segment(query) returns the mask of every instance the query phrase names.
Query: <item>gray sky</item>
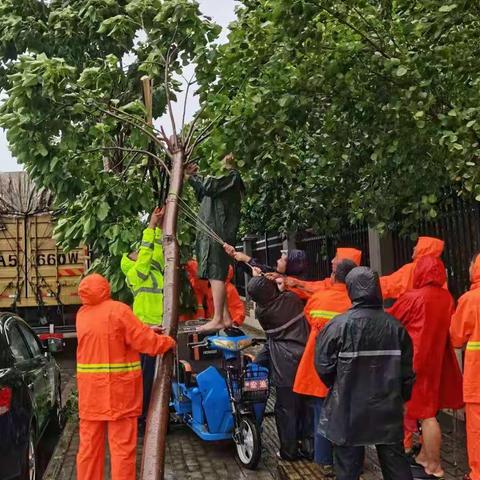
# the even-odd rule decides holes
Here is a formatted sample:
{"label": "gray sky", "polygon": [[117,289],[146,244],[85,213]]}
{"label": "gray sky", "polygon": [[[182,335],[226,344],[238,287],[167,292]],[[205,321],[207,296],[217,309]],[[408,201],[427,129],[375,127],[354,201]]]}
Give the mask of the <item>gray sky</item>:
{"label": "gray sky", "polygon": [[[214,21],[223,27],[223,31],[220,39],[221,43],[226,41],[226,36],[228,32],[226,28],[230,22],[235,19],[234,6],[239,3],[234,0],[198,0],[200,4],[202,12],[206,15],[211,17]],[[4,131],[0,128],[0,171],[15,171],[23,169],[17,163],[10,153]],[[187,105],[187,120],[192,118],[193,113],[198,109],[198,102],[196,98],[190,98]],[[176,119],[181,118],[181,112],[184,100],[180,97],[175,113]],[[188,71],[184,73],[187,78],[192,75]],[[164,123],[161,118],[159,123]],[[178,125],[179,120],[175,121]]]}

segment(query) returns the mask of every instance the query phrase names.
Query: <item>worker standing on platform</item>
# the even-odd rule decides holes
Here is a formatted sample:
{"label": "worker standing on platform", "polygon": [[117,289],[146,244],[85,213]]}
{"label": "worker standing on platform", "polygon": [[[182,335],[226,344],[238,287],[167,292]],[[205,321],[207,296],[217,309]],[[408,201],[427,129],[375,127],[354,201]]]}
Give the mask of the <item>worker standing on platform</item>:
{"label": "worker standing on platform", "polygon": [[377,274],[367,267],[356,267],[347,275],[346,282],[349,296],[352,302],[351,309],[331,320],[319,334],[315,354],[315,367],[322,381],[330,390],[324,403],[319,426],[320,432],[334,444],[334,467],[337,480],[358,480],[362,472],[366,446],[375,444],[384,478],[390,480],[413,480],[409,463],[403,448],[403,415],[404,403],[410,399],[415,376],[412,369],[413,353],[412,342],[404,327],[393,317],[385,313]]}
{"label": "worker standing on platform", "polygon": [[[151,215],[148,227],[144,230],[139,250],[128,254],[124,254],[121,261],[121,268],[126,277],[126,281],[132,292],[134,298],[133,307],[134,314],[146,325],[161,325],[163,321],[163,282],[164,260],[162,241],[162,230],[165,208],[156,208]],[[140,434],[143,434],[149,406],[155,371],[156,357],[148,355],[147,352],[143,352],[141,357],[143,380],[143,404],[142,413],[139,420],[139,426]]]}
{"label": "worker standing on platform", "polygon": [[317,291],[306,304],[304,312],[311,329],[307,344],[296,374],[293,392],[312,397],[314,416],[314,460],[322,469],[324,474],[331,474],[333,465],[332,446],[330,442],[318,432],[316,426],[318,425],[324,400],[328,393],[328,389],[319,378],[314,366],[315,347],[317,338],[320,332],[331,319],[351,308],[351,303],[344,280],[348,274],[356,265],[352,260],[343,260],[336,265],[330,288]]}
{"label": "worker standing on platform", "polygon": [[465,475],[465,480],[480,480],[480,254],[476,254],[470,266],[470,275],[471,285],[470,290],[459,299],[456,311],[452,318],[450,332],[453,345],[457,348],[466,348],[465,357],[463,387],[464,400],[466,404],[465,410],[466,414],[467,442],[469,466],[471,470],[470,475]]}
{"label": "worker standing on platform", "polygon": [[123,303],[112,300],[110,294],[110,286],[107,280],[99,274],[92,274],[84,278],[79,285],[79,295],[83,305],[77,314],[76,327],[78,338],[77,361],[78,404],[80,423],[80,442],[77,460],[77,480],[104,480],[105,440],[108,431],[112,480],[134,480],[136,476],[136,455],[138,418],[142,409],[142,379],[139,352],[144,352],[150,355],[161,355],[176,345],[175,340],[170,337],[156,333],[161,327],[150,328],[137,319],[130,308]]}
{"label": "worker standing on platform", "polygon": [[[202,224],[213,232],[227,244],[231,245],[235,244],[241,217],[241,204],[245,189],[240,173],[235,168],[235,159],[233,154],[227,154],[221,162],[226,174],[219,177],[201,177],[198,173],[198,167],[193,164],[187,165],[185,172],[200,204],[197,227]],[[226,283],[228,275],[228,268],[232,261],[223,246],[206,234],[205,228],[199,228],[197,232],[196,247],[196,255],[198,263],[198,275],[200,279],[207,279],[210,283],[213,297],[214,309],[212,320],[205,325],[198,328],[198,332],[208,332],[231,326],[232,322],[226,303]]]}

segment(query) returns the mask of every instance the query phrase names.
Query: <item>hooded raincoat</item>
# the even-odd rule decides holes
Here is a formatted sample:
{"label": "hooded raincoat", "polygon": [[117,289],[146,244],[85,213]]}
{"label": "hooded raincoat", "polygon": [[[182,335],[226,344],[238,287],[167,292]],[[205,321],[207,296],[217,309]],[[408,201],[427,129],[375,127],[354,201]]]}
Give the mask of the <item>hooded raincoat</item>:
{"label": "hooded raincoat", "polygon": [[290,292],[279,292],[276,283],[263,277],[253,277],[248,284],[248,293],[256,303],[256,316],[267,336],[266,348],[263,353],[265,358],[269,358],[269,365],[272,383],[277,387],[289,387],[293,385],[298,365],[304,351],[308,336],[309,330],[303,311],[304,306],[302,301],[294,294]]}
{"label": "hooded raincoat", "polygon": [[80,282],[79,295],[83,305],[77,314],[76,325],[78,339],[77,358],[77,378],[79,397],[79,417],[91,420],[113,420],[124,417],[140,415],[142,408],[142,382],[139,351],[154,355],[160,355],[176,344],[169,336],[159,335],[138,320],[127,305],[111,299],[109,282],[99,274],[93,274],[86,277]]}
{"label": "hooded raincoat", "polygon": [[[188,180],[193,188],[200,203],[199,218],[202,222],[207,224],[223,241],[231,245],[235,245],[241,214],[241,202],[245,188],[239,172],[235,170],[231,170],[224,176],[217,178],[208,176],[204,178],[194,175]],[[222,245],[213,240],[203,232],[204,228],[200,228],[197,233],[196,252],[199,266],[198,275],[200,279],[221,280],[226,280],[231,259],[225,252]]]}
{"label": "hooded raincoat", "polygon": [[413,350],[411,339],[402,325],[395,318],[383,312],[378,276],[367,267],[356,267],[347,275],[346,282],[352,307],[347,313],[338,316],[328,323],[318,336],[315,354],[315,367],[321,379],[330,390],[325,401],[319,427],[320,432],[334,444],[341,446],[354,446],[396,444],[403,441],[403,404],[410,399],[414,378],[412,366]]}
{"label": "hooded raincoat", "polygon": [[414,274],[413,289],[401,296],[389,312],[404,325],[413,341],[414,349],[414,370],[416,374],[416,380],[412,393],[412,397],[407,406],[407,417],[413,419],[425,419],[435,417],[439,410],[446,408],[457,409],[463,407],[462,394],[462,375],[449,336],[450,322],[454,307],[454,301],[450,293],[442,287],[446,280],[445,266],[439,258],[431,256],[424,256],[417,260]]}
{"label": "hooded raincoat", "polygon": [[425,256],[432,256],[440,258],[443,252],[444,246],[444,241],[433,237],[428,237],[419,237],[414,252],[414,257],[413,262],[404,265],[400,269],[389,275],[380,277],[380,282],[382,293],[384,299],[397,299],[404,293],[413,288],[413,280],[415,267],[419,259]]}
{"label": "hooded raincoat", "polygon": [[480,480],[480,351],[480,255],[475,259],[471,272],[471,289],[460,298],[456,311],[452,318],[450,330],[451,338],[455,348],[465,348],[465,356],[463,386],[464,399],[466,403],[466,418],[468,457],[471,469],[470,478],[474,480]]}
{"label": "hooded raincoat", "polygon": [[79,285],[79,295],[83,305],[77,314],[76,325],[78,339],[77,364],[78,403],[80,422],[80,443],[77,458],[77,480],[103,480],[105,460],[105,440],[108,429],[111,463],[111,480],[131,480],[135,478],[135,472],[137,437],[137,417],[142,413],[142,380],[139,351],[146,352],[152,355],[159,355],[174,347],[175,341],[167,336],[159,335],[136,318],[129,307],[110,298],[110,285],[105,278],[97,274],[93,274],[84,278]]}

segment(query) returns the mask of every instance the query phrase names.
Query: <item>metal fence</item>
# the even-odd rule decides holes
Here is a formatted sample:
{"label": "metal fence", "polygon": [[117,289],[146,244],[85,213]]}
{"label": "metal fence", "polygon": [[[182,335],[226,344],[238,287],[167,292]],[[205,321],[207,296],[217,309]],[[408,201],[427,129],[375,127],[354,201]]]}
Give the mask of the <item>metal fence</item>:
{"label": "metal fence", "polygon": [[331,263],[338,247],[352,247],[357,248],[362,251],[362,265],[369,265],[369,252],[368,229],[366,225],[353,226],[348,230],[340,232],[336,235],[320,235],[314,236],[304,235],[297,240],[297,248],[301,249],[306,251],[308,260],[308,280],[318,280],[330,276],[332,270]]}
{"label": "metal fence", "polygon": [[[480,204],[476,202],[463,200],[459,198],[453,198],[444,203],[441,207],[439,215],[434,221],[422,222],[418,225],[417,231],[419,235],[433,236],[445,240],[445,247],[443,257],[447,270],[449,290],[457,298],[469,288],[469,274],[468,269],[471,259],[476,252],[480,251]],[[401,236],[394,232],[392,238],[393,242],[394,264],[396,269],[411,261],[412,254],[415,243],[410,237]]]}

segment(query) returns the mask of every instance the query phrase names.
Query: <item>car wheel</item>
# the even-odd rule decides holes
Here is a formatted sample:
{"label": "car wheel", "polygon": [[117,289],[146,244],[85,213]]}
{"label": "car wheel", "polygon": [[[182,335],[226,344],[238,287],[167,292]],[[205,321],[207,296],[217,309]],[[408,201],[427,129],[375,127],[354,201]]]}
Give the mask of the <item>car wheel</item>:
{"label": "car wheel", "polygon": [[52,412],[52,423],[55,429],[59,431],[63,429],[65,422],[65,414],[63,406],[62,397],[61,387],[62,386],[58,385],[55,397],[55,401],[54,408]]}
{"label": "car wheel", "polygon": [[26,453],[23,465],[22,466],[21,480],[37,480],[37,467],[36,448],[33,427],[31,427],[29,435],[28,447]]}

